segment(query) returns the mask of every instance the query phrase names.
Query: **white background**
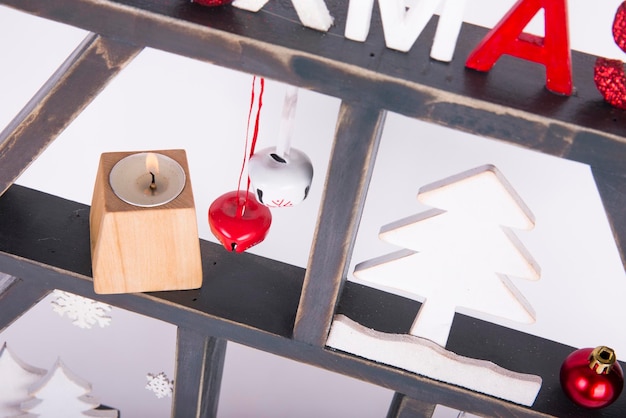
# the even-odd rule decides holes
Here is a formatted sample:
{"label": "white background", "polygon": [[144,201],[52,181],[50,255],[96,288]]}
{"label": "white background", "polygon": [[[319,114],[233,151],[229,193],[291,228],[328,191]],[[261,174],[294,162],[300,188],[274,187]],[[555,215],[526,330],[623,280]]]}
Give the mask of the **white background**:
{"label": "white background", "polygon": [[[518,235],[542,267],[542,279],[535,283],[515,281],[537,313],[537,323],[524,326],[499,320],[502,324],[575,346],[611,345],[622,360],[626,357],[626,338],[608,318],[623,318],[625,312],[619,296],[626,292],[626,280],[588,167],[507,145],[389,114],[351,265],[398,249],[377,240],[380,226],[423,210],[414,197],[422,185],[488,162],[498,167],[536,215],[536,229]],[[100,153],[113,151],[185,148],[188,154],[201,238],[214,241],[206,220],[206,209],[217,196],[236,188],[242,156],[251,76],[153,50],[144,50],[19,179],[18,183],[89,205]],[[23,360],[38,367],[49,369],[58,355],[77,374],[93,383],[93,393],[103,403],[121,409],[124,417],[169,416],[170,399],[158,399],[144,389],[146,373],[166,372],[172,378],[175,329],[170,326],[114,309],[112,327],[82,331],[52,312],[48,299],[0,335]],[[392,392],[233,344],[228,349],[219,414],[223,417],[267,416],[280,417],[354,416],[384,417]],[[5,126],[84,37],[86,32],[0,7],[0,126]],[[297,114],[295,147],[304,151],[313,159],[316,174],[309,198],[296,208],[273,210],[273,224],[267,240],[249,251],[300,266],[306,265],[326,170],[339,100],[302,90]],[[624,53],[614,44],[610,28],[620,0],[589,1],[569,1],[572,48],[623,60]],[[258,149],[274,145],[285,86],[267,79]],[[491,28],[513,4],[513,0],[468,0],[465,20]],[[599,297],[589,295],[600,282]]]}

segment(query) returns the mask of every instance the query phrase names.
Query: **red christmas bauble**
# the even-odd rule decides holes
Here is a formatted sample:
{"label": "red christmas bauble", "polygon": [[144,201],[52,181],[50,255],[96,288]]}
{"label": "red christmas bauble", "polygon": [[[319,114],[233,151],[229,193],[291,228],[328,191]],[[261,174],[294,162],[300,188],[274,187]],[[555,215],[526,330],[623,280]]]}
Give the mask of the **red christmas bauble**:
{"label": "red christmas bauble", "polygon": [[252,193],[247,194],[247,191],[232,191],[217,198],[211,205],[208,212],[208,219],[211,231],[227,250],[240,253],[264,240],[269,230],[272,218],[270,210],[265,206],[261,205],[254,197]]}
{"label": "red christmas bauble", "polygon": [[560,370],[560,382],[565,393],[574,403],[587,408],[599,408],[607,406],[616,400],[622,391],[624,383],[624,378],[622,369],[616,358],[614,351],[606,346],[600,346],[595,348],[585,348],[574,351],[564,361]]}

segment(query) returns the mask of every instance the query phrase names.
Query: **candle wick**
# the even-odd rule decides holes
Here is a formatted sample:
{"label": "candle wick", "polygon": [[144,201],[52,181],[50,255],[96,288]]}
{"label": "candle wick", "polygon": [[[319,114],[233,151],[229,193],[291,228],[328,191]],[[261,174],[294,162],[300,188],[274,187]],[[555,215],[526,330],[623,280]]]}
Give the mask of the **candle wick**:
{"label": "candle wick", "polygon": [[151,172],[150,171],[151,179],[151,183],[149,187],[150,189],[154,191],[157,187],[155,179],[155,174]]}

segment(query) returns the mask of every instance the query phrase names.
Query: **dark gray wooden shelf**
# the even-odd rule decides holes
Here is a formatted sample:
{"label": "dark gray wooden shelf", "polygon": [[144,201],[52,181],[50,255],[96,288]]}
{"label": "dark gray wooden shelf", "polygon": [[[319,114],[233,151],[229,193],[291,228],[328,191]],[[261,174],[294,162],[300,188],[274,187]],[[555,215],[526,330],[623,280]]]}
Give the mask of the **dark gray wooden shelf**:
{"label": "dark gray wooden shelf", "polygon": [[[438,382],[398,369],[373,362],[345,353],[300,342],[291,337],[305,270],[255,255],[228,253],[220,245],[201,241],[204,279],[203,287],[197,290],[116,295],[98,295],[93,292],[89,246],[89,207],[14,184],[0,199],[0,265],[4,273],[20,278],[0,296],[0,329],[14,320],[15,312],[29,309],[35,301],[56,288],[91,298],[171,323],[197,334],[236,342],[268,352],[374,383],[429,403],[439,403],[486,416],[541,416],[545,414],[556,416],[625,416],[626,397],[601,412],[591,413],[578,408],[565,399],[558,381],[558,371],[562,360],[574,348],[461,315],[456,315],[447,348],[459,354],[493,361],[511,370],[540,375],[544,382],[533,410]],[[366,326],[385,332],[407,333],[419,308],[419,303],[347,281],[337,310]],[[35,295],[34,299],[19,297],[22,288]]]}
{"label": "dark gray wooden shelf", "polygon": [[[594,56],[573,52],[575,94],[570,97],[557,96],[544,89],[544,69],[538,65],[504,56],[488,74],[465,69],[465,59],[487,30],[464,24],[453,62],[439,63],[428,58],[437,18],[433,18],[409,54],[385,49],[380,18],[375,7],[371,32],[365,44],[343,38],[347,1],[326,0],[336,23],[327,34],[301,27],[289,0],[272,0],[257,14],[229,7],[207,8],[182,0],[0,0],[0,4],[90,31],[86,39],[0,135],[0,237],[0,271],[13,276],[7,289],[0,293],[0,329],[5,327],[53,289],[63,289],[178,325],[177,379],[173,414],[177,416],[215,416],[226,341],[233,341],[377,384],[398,392],[388,417],[428,416],[436,403],[485,416],[626,416],[626,396],[602,411],[582,411],[566,400],[558,385],[558,365],[573,348],[457,314],[447,347],[458,354],[487,359],[513,370],[541,375],[544,381],[539,397],[530,409],[323,347],[333,314],[339,312],[380,331],[406,333],[420,304],[345,281],[346,272],[387,110],[591,165],[623,261],[626,229],[626,113],[604,103],[593,83]],[[331,179],[323,197],[309,264],[303,269],[248,254],[230,254],[215,244],[201,242],[205,280],[200,290],[119,295],[95,295],[93,290],[89,249],[88,207],[12,184],[19,175],[73,119],[144,47],[150,47],[284,82],[340,98],[342,102],[327,178]],[[362,311],[364,305],[381,306],[375,311]]]}

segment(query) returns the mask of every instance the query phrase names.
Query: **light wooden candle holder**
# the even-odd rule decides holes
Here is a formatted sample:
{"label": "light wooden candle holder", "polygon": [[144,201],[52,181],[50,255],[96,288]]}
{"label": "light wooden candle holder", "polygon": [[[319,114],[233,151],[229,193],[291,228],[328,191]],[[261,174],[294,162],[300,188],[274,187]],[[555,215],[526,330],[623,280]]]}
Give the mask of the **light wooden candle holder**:
{"label": "light wooden candle holder", "polygon": [[136,152],[102,153],[95,183],[90,218],[92,268],[95,292],[101,294],[126,293],[192,289],[199,288],[202,283],[202,271],[196,215],[185,150],[152,151],[167,156],[178,162],[185,172],[184,187],[180,194],[168,203],[152,207],[141,207],[123,201],[115,194],[109,179],[111,171],[117,162]]}

